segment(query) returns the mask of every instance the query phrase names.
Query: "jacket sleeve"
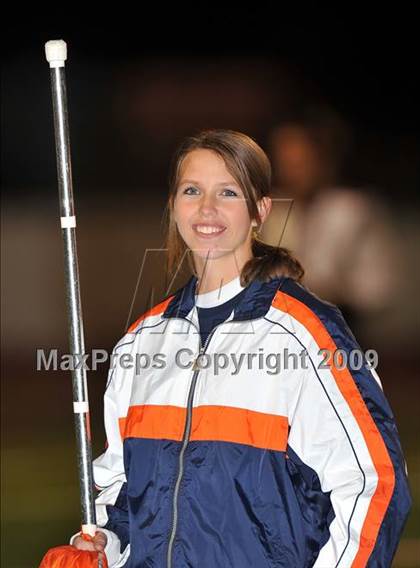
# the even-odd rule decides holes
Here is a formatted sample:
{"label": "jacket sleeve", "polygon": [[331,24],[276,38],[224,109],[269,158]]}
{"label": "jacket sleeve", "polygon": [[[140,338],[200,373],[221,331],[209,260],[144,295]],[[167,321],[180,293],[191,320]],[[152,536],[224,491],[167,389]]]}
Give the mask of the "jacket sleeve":
{"label": "jacket sleeve", "polygon": [[124,565],[130,554],[129,537],[129,529],[127,503],[127,486],[124,468],[122,434],[130,398],[134,370],[121,368],[118,363],[120,355],[130,347],[130,336],[125,336],[115,348],[111,357],[111,364],[108,376],[108,381],[104,397],[104,418],[107,441],[107,450],[93,462],[94,481],[99,493],[96,500],[97,525],[105,530],[108,538],[108,542],[105,551],[110,568],[116,568]]}
{"label": "jacket sleeve", "polygon": [[[406,468],[393,415],[383,392],[379,377],[363,357],[361,369],[358,355],[353,359],[352,352],[361,350],[338,310],[333,308],[316,313],[302,302],[290,298],[294,329],[291,341],[299,351],[305,353],[305,368],[300,371],[294,393],[289,402],[289,418],[290,428],[288,444],[292,455],[316,473],[322,493],[329,496],[333,508],[326,537],[312,556],[315,568],[334,567],[355,567],[372,566],[384,568],[390,566],[411,505],[411,499],[407,481]],[[333,355],[339,348],[340,352],[334,362]],[[357,360],[357,366],[350,363]]]}

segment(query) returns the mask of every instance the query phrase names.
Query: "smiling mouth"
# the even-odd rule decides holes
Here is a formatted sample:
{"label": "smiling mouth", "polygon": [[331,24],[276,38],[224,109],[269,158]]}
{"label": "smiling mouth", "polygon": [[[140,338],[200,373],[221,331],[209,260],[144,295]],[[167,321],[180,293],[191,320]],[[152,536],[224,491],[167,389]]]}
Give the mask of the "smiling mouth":
{"label": "smiling mouth", "polygon": [[202,237],[208,238],[217,236],[224,232],[226,228],[225,226],[208,224],[193,224],[192,227],[195,233]]}

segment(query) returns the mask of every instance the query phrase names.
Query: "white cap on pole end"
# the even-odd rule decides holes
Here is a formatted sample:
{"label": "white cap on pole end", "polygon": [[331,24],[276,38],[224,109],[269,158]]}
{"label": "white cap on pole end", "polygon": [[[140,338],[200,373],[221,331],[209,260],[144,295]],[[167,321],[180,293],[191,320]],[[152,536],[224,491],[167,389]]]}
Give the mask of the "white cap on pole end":
{"label": "white cap on pole end", "polygon": [[67,58],[67,45],[65,41],[61,40],[51,40],[45,43],[45,48],[46,58],[50,65],[50,68],[59,67],[64,67],[65,62]]}

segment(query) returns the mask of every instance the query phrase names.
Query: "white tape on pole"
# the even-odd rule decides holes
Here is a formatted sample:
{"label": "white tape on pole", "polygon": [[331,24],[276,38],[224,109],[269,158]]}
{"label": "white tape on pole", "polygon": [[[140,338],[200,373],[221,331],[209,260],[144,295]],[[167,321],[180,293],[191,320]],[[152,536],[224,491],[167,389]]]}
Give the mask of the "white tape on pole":
{"label": "white tape on pole", "polygon": [[73,404],[74,413],[88,413],[89,411],[89,405],[87,401],[74,401]]}
{"label": "white tape on pole", "polygon": [[61,226],[61,228],[65,229],[68,228],[75,228],[76,226],[76,217],[74,216],[64,216],[60,218]]}
{"label": "white tape on pole", "polygon": [[93,537],[94,537],[96,532],[97,526],[93,524],[83,524],[81,525],[82,533],[87,534],[88,534]]}

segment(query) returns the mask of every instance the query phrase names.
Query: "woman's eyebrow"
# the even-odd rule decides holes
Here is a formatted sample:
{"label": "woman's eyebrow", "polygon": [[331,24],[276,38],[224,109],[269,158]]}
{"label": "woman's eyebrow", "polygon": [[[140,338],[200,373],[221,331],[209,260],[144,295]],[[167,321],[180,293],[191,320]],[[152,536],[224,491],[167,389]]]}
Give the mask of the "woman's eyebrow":
{"label": "woman's eyebrow", "polygon": [[221,182],[215,185],[222,186],[230,185],[234,185],[238,187],[239,187],[238,183],[236,181],[232,180],[232,181]]}
{"label": "woman's eyebrow", "polygon": [[196,181],[197,180],[187,179],[181,179],[179,183],[179,185],[183,184],[184,183],[191,183],[196,185],[200,185],[200,182]]}
{"label": "woman's eyebrow", "polygon": [[[234,185],[239,187],[237,183],[233,180],[231,181],[225,181],[217,183],[216,186],[223,186]],[[191,183],[196,185],[200,185],[200,182],[196,180],[188,179],[181,179],[179,183],[179,185],[183,184],[184,183]]]}

